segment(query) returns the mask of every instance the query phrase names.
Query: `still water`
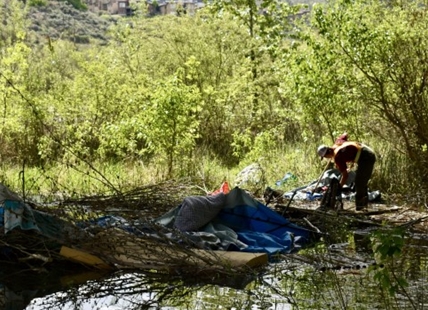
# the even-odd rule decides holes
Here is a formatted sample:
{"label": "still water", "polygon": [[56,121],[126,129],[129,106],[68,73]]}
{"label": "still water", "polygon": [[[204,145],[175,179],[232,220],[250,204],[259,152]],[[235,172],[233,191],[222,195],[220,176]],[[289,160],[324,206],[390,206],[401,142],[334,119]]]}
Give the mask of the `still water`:
{"label": "still water", "polygon": [[216,278],[214,274],[211,279],[184,279],[177,275],[163,275],[153,271],[126,273],[103,274],[83,269],[69,270],[15,270],[10,266],[5,266],[1,269],[2,291],[2,309],[13,310],[30,309],[34,310],[51,309],[96,310],[149,309],[175,310],[182,309],[246,309],[250,310],[343,309],[428,309],[428,249],[425,244],[415,244],[409,241],[399,257],[387,261],[385,266],[376,266],[372,253],[355,251],[355,246],[345,243],[331,248],[319,247],[298,255],[284,255],[281,260],[275,263],[270,263],[267,267],[237,278]]}
{"label": "still water", "polygon": [[[274,306],[261,303],[250,296],[243,290],[239,290],[227,287],[215,286],[206,285],[202,287],[188,287],[174,283],[170,283],[160,290],[158,283],[156,288],[152,288],[153,292],[146,291],[151,287],[142,288],[144,287],[137,275],[125,275],[118,277],[114,277],[108,280],[109,283],[103,287],[99,286],[97,292],[94,292],[94,283],[88,283],[88,285],[81,285],[75,293],[80,297],[70,297],[69,293],[57,293],[41,298],[35,298],[25,309],[85,309],[89,310],[96,309],[161,309],[165,310],[174,309],[274,309],[280,310],[293,309],[285,302],[277,302]],[[113,291],[106,288],[114,282],[123,286]],[[122,285],[124,280],[129,285]],[[107,289],[104,293],[100,291]],[[87,297],[81,298],[86,295]]]}
{"label": "still water", "polygon": [[[240,279],[225,279],[224,285],[186,283],[177,278],[170,277],[170,282],[165,278],[150,274],[134,273],[105,275],[83,271],[72,276],[55,274],[40,276],[38,281],[31,283],[24,278],[35,279],[38,275],[27,273],[15,274],[17,277],[13,287],[2,286],[4,303],[3,309],[13,310],[22,309],[31,309],[35,310],[48,309],[83,309],[87,310],[102,309],[161,309],[165,310],[172,309],[275,309],[279,310],[292,309],[285,299],[279,296],[270,295],[269,298],[260,296],[260,291],[254,293],[254,282],[250,283],[246,280],[242,284]],[[228,285],[242,285],[238,288]]]}

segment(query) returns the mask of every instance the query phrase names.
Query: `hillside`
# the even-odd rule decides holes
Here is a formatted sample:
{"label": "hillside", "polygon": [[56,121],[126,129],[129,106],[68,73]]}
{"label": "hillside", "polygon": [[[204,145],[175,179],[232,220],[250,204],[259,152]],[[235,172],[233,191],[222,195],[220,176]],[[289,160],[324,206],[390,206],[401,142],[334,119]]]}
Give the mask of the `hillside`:
{"label": "hillside", "polygon": [[110,26],[114,25],[119,16],[104,15],[100,16],[89,11],[79,11],[66,2],[49,1],[46,6],[34,7],[30,8],[29,19],[31,20],[30,35],[35,43],[43,42],[45,37],[49,37],[54,40],[59,38],[82,44],[88,43],[107,44],[108,32]]}
{"label": "hillside", "polygon": [[[43,42],[49,37],[54,40],[59,38],[81,44],[107,44],[108,32],[109,27],[115,24],[118,19],[123,18],[127,18],[119,15],[113,15],[107,14],[103,15],[99,15],[90,11],[79,11],[66,1],[48,1],[46,6],[31,7],[29,17],[31,21],[30,32],[31,40],[37,44]],[[323,0],[292,0],[288,3],[294,4],[299,3],[305,3],[310,7],[315,3],[323,2]]]}

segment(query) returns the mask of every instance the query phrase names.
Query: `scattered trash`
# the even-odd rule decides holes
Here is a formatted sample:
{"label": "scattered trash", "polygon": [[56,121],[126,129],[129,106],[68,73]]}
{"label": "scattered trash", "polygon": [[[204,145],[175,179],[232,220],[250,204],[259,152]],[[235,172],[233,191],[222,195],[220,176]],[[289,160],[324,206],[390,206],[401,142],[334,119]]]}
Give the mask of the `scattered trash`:
{"label": "scattered trash", "polygon": [[[331,183],[334,179],[338,180],[340,176],[340,172],[336,169],[330,169],[325,171],[322,177],[319,181],[315,180],[308,184],[286,192],[283,194],[283,198],[288,199],[292,198],[298,200],[305,200],[309,201],[322,200],[325,194],[327,193]],[[347,183],[343,186],[341,190],[340,195],[335,196],[335,201],[355,201],[355,193],[354,189],[355,175],[356,175],[354,171],[350,171]],[[370,192],[369,192],[368,196],[369,202],[381,202],[381,194],[379,190]],[[292,178],[291,173],[287,180]]]}
{"label": "scattered trash", "polygon": [[211,195],[215,195],[220,193],[224,193],[225,194],[229,193],[230,189],[229,184],[227,181],[224,181],[220,187],[220,188],[209,194]]}
{"label": "scattered trash", "polygon": [[297,179],[297,177],[290,172],[287,172],[281,180],[276,181],[275,185],[279,187],[285,184],[290,182],[291,181],[296,181]]}

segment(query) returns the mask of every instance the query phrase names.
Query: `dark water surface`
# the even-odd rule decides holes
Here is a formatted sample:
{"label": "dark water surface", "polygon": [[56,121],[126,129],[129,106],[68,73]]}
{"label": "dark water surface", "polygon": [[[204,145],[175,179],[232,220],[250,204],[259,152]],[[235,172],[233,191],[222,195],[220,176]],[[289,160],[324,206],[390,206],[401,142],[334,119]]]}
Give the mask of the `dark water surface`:
{"label": "dark water surface", "polygon": [[[71,269],[57,268],[48,270],[41,268],[37,270],[21,270],[12,266],[3,265],[1,269],[2,309],[12,310],[29,309],[82,309],[86,310],[153,309],[252,309],[280,310],[291,309],[428,309],[428,249],[425,243],[413,240],[408,243],[400,259],[391,262],[392,266],[376,266],[370,252],[356,252],[353,244],[343,243],[327,249],[311,249],[303,255],[284,255],[281,260],[253,273],[249,272],[248,276],[228,279],[222,278],[202,279],[181,279],[179,275],[162,275],[152,271],[144,273],[139,272],[104,274],[80,268]],[[406,278],[406,283],[400,283],[399,278]],[[388,289],[395,289],[395,294],[391,295]]]}
{"label": "dark water surface", "polygon": [[[329,245],[324,241],[296,254],[282,255],[278,261],[258,270],[250,271],[246,274],[227,278],[213,274],[202,278],[181,277],[179,273],[166,275],[152,270],[144,272],[122,272],[108,273],[89,270],[79,265],[42,266],[26,262],[25,267],[1,262],[0,267],[0,310],[45,309],[102,310],[147,309],[177,310],[186,309],[273,310],[306,309],[407,309],[428,310],[428,236],[423,234],[402,237],[403,244],[397,253],[379,263],[379,253],[374,254],[369,238],[350,233],[347,240]],[[393,231],[387,233],[383,238],[388,238]],[[392,250],[394,243],[388,239]]]}

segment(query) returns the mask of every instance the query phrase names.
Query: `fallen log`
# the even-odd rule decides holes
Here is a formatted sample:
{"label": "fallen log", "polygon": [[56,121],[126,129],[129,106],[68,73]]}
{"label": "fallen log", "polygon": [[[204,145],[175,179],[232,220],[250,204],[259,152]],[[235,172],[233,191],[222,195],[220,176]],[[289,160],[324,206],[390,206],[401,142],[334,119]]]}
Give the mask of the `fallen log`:
{"label": "fallen log", "polygon": [[103,261],[103,260],[96,256],[86,252],[79,249],[70,248],[65,246],[62,246],[59,254],[65,258],[71,261],[83,264],[84,265],[92,267],[97,269],[110,270],[114,269],[113,266]]}
{"label": "fallen log", "polygon": [[[193,273],[214,271],[229,272],[238,272],[250,268],[254,268],[262,266],[268,263],[268,255],[265,253],[250,253],[234,251],[220,251],[206,250],[186,247],[186,244],[175,244],[162,239],[145,236],[136,236],[116,228],[114,228],[98,233],[91,242],[81,246],[80,252],[89,254],[71,257],[75,260],[80,258],[83,263],[99,263],[103,261],[115,266],[119,269],[154,269],[169,272],[179,270],[188,270]],[[99,257],[100,259],[96,259],[93,257]]]}

